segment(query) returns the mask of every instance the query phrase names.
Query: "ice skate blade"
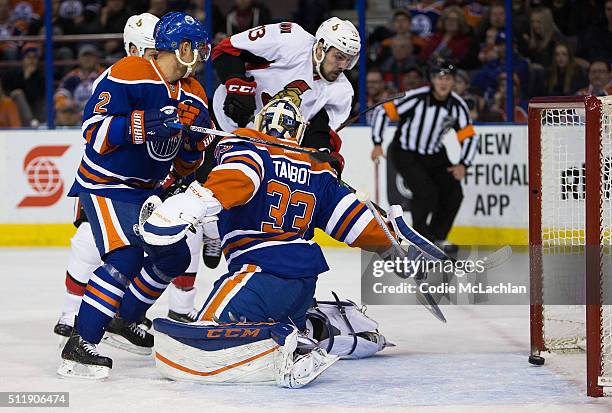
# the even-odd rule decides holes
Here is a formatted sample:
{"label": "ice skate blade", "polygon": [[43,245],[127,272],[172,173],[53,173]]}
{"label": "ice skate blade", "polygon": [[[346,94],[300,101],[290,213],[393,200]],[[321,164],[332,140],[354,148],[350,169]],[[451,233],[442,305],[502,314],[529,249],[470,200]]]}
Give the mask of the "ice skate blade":
{"label": "ice skate blade", "polygon": [[152,348],[136,346],[123,337],[119,335],[112,333],[106,332],[101,342],[108,345],[131,353],[139,355],[147,356],[152,354]]}
{"label": "ice skate blade", "polygon": [[87,365],[70,360],[63,360],[61,365],[57,371],[57,374],[63,377],[70,378],[74,378],[90,380],[103,380],[109,377],[110,371],[109,367],[93,365]]}
{"label": "ice skate blade", "polygon": [[58,343],[59,351],[61,352],[65,346],[66,342],[67,342],[69,337],[65,337],[60,335],[58,335]]}

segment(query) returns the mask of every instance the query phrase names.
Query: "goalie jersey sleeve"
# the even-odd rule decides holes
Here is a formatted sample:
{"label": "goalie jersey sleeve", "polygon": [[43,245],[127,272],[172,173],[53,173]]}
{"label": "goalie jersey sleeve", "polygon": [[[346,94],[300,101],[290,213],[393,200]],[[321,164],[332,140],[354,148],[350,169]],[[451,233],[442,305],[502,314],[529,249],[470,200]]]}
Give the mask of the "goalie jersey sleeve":
{"label": "goalie jersey sleeve", "polygon": [[[333,170],[329,165],[311,162],[308,155],[244,141],[240,139],[227,138],[220,141],[215,152],[217,164],[210,174],[204,186],[212,191],[224,208],[220,214],[219,227],[224,252],[230,271],[249,264],[259,266],[264,271],[281,277],[290,278],[313,277],[329,269],[319,246],[312,241],[315,227],[323,229],[335,238],[352,246],[378,251],[386,250],[390,244],[367,207],[345,188],[340,186]],[[267,140],[276,140],[251,129],[239,129],[235,133]]]}
{"label": "goalie jersey sleeve", "polygon": [[161,181],[166,177],[172,164],[178,173],[185,176],[194,172],[202,162],[202,152],[187,150],[180,135],[164,141],[135,144],[126,136],[131,113],[135,110],[158,110],[166,106],[177,106],[180,101],[186,101],[202,110],[208,111],[208,105],[204,90],[195,79],[181,79],[172,86],[164,80],[155,62],[137,57],[126,57],[103,72],[93,85],[93,93],[84,110],[82,132],[85,142],[85,150],[69,195],[74,197],[83,192],[133,203],[140,203],[149,196],[159,191]]}

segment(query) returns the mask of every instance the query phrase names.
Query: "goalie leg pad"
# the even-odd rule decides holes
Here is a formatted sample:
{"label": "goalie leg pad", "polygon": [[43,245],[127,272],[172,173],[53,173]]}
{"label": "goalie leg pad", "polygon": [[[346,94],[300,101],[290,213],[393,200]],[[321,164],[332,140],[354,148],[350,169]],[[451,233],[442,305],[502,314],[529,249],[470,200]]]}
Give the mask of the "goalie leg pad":
{"label": "goalie leg pad", "polygon": [[309,328],[314,338],[319,342],[319,346],[328,352],[346,358],[364,358],[369,357],[389,346],[393,346],[383,335],[378,332],[378,323],[365,314],[365,307],[359,307],[353,302],[349,300],[342,301],[332,292],[336,301],[315,301],[314,305],[307,313]]}
{"label": "goalie leg pad", "polygon": [[165,319],[155,319],[153,325],[156,331],[155,348],[156,367],[163,376],[178,381],[190,381],[206,383],[265,383],[272,384],[276,382],[275,361],[278,354],[293,353],[296,331],[294,327],[287,324],[277,323],[235,323],[219,324],[212,322],[200,322],[185,324]]}

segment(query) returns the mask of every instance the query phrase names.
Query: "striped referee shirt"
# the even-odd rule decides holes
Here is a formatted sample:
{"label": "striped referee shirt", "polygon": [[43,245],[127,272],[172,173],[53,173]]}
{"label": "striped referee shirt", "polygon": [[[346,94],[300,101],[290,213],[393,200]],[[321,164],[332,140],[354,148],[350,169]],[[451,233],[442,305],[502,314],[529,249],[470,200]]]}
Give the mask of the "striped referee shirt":
{"label": "striped referee shirt", "polygon": [[430,155],[438,153],[443,148],[442,137],[451,129],[455,129],[461,148],[460,162],[467,166],[471,164],[477,150],[478,139],[472,124],[468,107],[462,98],[453,91],[445,102],[436,101],[430,86],[426,86],[406,92],[404,96],[387,103],[381,106],[375,110],[372,121],[372,137],[374,144],[381,144],[384,131],[390,120],[399,123],[393,139],[398,140],[403,150],[416,152],[422,155]]}

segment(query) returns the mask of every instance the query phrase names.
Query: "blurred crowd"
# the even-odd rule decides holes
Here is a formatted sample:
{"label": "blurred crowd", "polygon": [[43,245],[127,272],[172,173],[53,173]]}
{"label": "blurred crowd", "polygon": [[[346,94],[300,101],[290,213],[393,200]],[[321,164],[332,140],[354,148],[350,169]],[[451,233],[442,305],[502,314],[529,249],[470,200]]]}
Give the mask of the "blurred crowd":
{"label": "blurred crowd", "polygon": [[[459,69],[456,78],[456,92],[465,99],[476,122],[506,122],[506,11],[502,0],[380,0],[368,2],[366,99],[369,106],[396,94],[422,86],[427,82],[427,66],[441,59],[453,61]],[[610,62],[612,58],[612,0],[512,0],[512,18],[514,121],[526,122],[529,97],[549,95],[607,95],[612,93]],[[36,126],[46,121],[46,105],[42,42],[2,40],[8,36],[43,34],[44,0],[0,0],[0,127]],[[55,123],[60,126],[79,125],[82,109],[90,94],[93,82],[103,70],[125,54],[121,38],[93,41],[53,42]],[[274,0],[268,1],[244,0],[220,1],[212,3],[212,41],[214,45],[225,37],[259,25],[288,20],[295,21],[313,34],[322,21],[331,15],[344,14],[354,20],[355,0]],[[121,34],[128,16],[146,11],[160,17],[170,10],[183,10],[204,21],[207,0],[53,0],[52,17],[54,35]],[[357,67],[349,76],[357,91]],[[360,111],[357,102],[353,111]]]}

